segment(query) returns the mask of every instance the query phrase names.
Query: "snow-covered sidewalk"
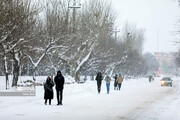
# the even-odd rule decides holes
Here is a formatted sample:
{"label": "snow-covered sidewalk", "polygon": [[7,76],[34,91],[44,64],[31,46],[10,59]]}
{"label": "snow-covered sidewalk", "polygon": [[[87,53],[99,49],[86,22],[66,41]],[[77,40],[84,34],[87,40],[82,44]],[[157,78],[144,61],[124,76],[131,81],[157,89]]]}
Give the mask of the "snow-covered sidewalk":
{"label": "snow-covered sidewalk", "polygon": [[[127,80],[123,82],[121,91],[113,90],[113,82],[111,82],[111,87],[110,94],[106,94],[105,81],[102,85],[102,90],[101,94],[97,94],[97,86],[95,81],[88,81],[84,84],[73,84],[65,85],[64,91],[63,106],[56,106],[56,93],[54,90],[54,98],[51,105],[44,105],[43,94],[44,96],[44,91],[42,86],[36,88],[36,97],[0,97],[0,120],[55,120],[59,119],[64,120],[119,120],[124,119],[135,118],[143,111],[144,111],[156,102],[161,100],[171,93],[173,93],[174,89],[179,86],[167,87],[160,87],[160,78],[156,78],[154,82],[149,83],[147,78],[135,80]],[[177,83],[177,80],[173,81]]]}

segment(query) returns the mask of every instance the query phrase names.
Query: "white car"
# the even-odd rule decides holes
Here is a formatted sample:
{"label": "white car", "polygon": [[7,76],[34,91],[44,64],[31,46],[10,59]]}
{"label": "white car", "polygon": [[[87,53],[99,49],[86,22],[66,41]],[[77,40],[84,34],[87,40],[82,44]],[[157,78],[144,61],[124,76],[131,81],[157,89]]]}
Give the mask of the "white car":
{"label": "white car", "polygon": [[171,86],[172,88],[172,82],[173,80],[169,77],[164,77],[160,80],[161,82],[161,86]]}

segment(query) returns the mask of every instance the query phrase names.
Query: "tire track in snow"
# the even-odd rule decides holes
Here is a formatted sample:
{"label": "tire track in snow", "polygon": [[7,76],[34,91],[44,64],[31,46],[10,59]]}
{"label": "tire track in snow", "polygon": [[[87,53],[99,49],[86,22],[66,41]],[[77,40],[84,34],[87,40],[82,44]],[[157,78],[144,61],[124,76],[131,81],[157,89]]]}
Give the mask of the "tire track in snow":
{"label": "tire track in snow", "polygon": [[[143,113],[147,110],[148,110],[149,107],[157,102],[158,102],[167,97],[168,96],[172,95],[172,92],[173,94],[176,90],[177,92],[177,86],[174,86],[175,89],[169,89],[169,88],[164,91],[154,95],[148,100],[147,100],[138,106],[133,108],[132,109],[130,112],[125,115],[118,118],[116,119],[119,120],[139,120],[139,116],[143,115]],[[153,118],[152,118],[153,120],[155,119]]]}

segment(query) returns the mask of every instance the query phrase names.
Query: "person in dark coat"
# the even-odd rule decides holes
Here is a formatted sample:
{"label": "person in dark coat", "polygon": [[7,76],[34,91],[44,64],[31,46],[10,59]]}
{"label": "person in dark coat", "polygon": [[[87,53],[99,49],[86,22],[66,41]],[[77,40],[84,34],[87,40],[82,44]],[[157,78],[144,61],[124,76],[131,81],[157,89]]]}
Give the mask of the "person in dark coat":
{"label": "person in dark coat", "polygon": [[98,72],[96,77],[97,85],[98,93],[100,93],[101,89],[101,84],[103,79],[102,76],[101,72]]}
{"label": "person in dark coat", "polygon": [[114,90],[118,89],[117,88],[117,83],[118,85],[117,81],[118,75],[116,74],[114,78],[115,79],[114,82]]}
{"label": "person in dark coat", "polygon": [[[61,71],[58,71],[56,77],[55,75],[54,81],[56,85],[57,99],[57,103],[58,101],[57,105],[62,105],[63,94],[64,84],[64,78],[61,73]],[[60,95],[60,96],[59,97],[59,95]]]}
{"label": "person in dark coat", "polygon": [[47,105],[47,100],[49,100],[49,105],[51,105],[51,99],[53,99],[53,89],[54,83],[51,79],[50,77],[47,77],[46,83],[44,84],[44,88],[45,92],[44,93],[45,105]]}
{"label": "person in dark coat", "polygon": [[149,77],[149,82],[151,82],[153,77],[152,76],[151,74]]}

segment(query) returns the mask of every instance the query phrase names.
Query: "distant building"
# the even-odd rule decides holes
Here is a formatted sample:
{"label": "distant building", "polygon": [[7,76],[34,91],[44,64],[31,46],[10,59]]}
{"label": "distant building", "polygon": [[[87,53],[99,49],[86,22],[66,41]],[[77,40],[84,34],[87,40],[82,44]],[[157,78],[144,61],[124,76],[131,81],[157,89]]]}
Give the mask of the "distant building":
{"label": "distant building", "polygon": [[162,52],[155,52],[154,55],[157,60],[158,61],[160,66],[159,70],[162,71],[162,74],[171,74],[175,73],[177,68],[176,69],[175,62],[176,61],[174,61],[178,54],[178,52],[168,52],[170,53]]}

